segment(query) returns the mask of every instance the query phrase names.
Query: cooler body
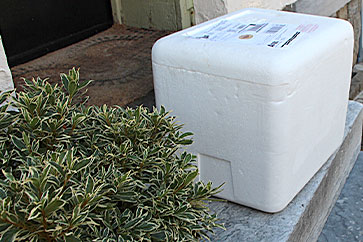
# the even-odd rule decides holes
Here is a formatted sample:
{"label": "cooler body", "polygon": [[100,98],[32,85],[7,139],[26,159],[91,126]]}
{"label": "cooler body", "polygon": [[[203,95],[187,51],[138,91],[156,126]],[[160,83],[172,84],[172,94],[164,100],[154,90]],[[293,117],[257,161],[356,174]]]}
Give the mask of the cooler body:
{"label": "cooler body", "polygon": [[245,9],[168,36],[158,41],[153,48],[153,62],[154,84],[157,107],[163,105],[185,125],[183,129],[194,132],[194,142],[189,151],[197,155],[200,172],[199,178],[204,181],[212,181],[215,186],[225,182],[224,189],[218,196],[234,202],[268,212],[277,212],[283,209],[306,184],[342,142],[349,91],[353,46],[353,33],[350,24],[343,20],[269,10]]}

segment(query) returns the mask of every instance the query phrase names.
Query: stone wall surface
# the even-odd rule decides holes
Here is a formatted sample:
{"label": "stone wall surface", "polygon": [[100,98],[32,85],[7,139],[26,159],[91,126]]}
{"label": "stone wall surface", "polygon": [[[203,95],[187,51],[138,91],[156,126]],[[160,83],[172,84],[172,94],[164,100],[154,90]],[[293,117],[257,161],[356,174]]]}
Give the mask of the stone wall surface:
{"label": "stone wall surface", "polygon": [[0,92],[1,92],[13,89],[14,87],[11,72],[8,66],[6,57],[4,49],[2,44],[1,37],[0,35]]}
{"label": "stone wall surface", "polygon": [[227,6],[226,8],[226,3],[222,0],[212,0],[208,1],[202,0],[194,0],[195,18],[195,22],[198,24],[228,13]]}
{"label": "stone wall surface", "polygon": [[299,0],[294,3],[292,7],[293,11],[301,13],[311,14],[315,15],[326,16],[328,17],[334,15],[336,11],[337,11],[343,7],[348,3],[351,1],[349,0]]}
{"label": "stone wall surface", "polygon": [[207,0],[209,1],[203,0],[194,0],[195,16],[195,20],[197,24],[201,23],[219,16],[235,11],[245,8],[259,8],[281,10],[287,5],[296,2],[296,0]]}
{"label": "stone wall surface", "polygon": [[353,64],[357,63],[359,49],[361,34],[362,27],[361,12],[362,3],[361,0],[352,0],[348,3],[342,8],[336,12],[335,16],[342,19],[348,20],[352,25],[354,29],[354,38],[355,40],[354,45]]}
{"label": "stone wall surface", "polygon": [[112,0],[113,15],[115,22],[124,24],[128,26],[142,28],[160,30],[172,30],[174,31],[189,27],[194,23],[193,10],[193,4],[192,0],[151,0],[153,1],[145,0]]}
{"label": "stone wall surface", "polygon": [[351,83],[349,95],[349,99],[351,100],[355,99],[358,95],[363,89],[363,72],[356,72],[358,73],[353,73],[354,75],[351,81]]}
{"label": "stone wall surface", "polygon": [[178,30],[178,22],[176,21],[177,15],[175,4],[174,0],[155,0],[151,1],[139,0],[121,0],[122,17],[122,21],[125,25],[134,27],[138,27],[150,29],[173,30]]}
{"label": "stone wall surface", "polygon": [[231,12],[239,10],[243,8],[255,8],[274,9],[279,10],[283,9],[286,5],[296,2],[296,0],[242,0],[244,1],[238,0],[225,0],[226,2],[228,12]]}

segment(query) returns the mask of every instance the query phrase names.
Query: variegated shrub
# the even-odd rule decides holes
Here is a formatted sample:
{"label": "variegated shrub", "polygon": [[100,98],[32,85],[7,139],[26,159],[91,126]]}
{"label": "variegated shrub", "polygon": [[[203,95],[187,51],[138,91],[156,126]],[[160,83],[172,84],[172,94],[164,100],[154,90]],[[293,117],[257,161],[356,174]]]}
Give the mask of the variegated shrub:
{"label": "variegated shrub", "polygon": [[[1,96],[0,119],[0,163],[2,171],[0,178],[0,229],[1,241],[180,241],[194,241],[209,235],[213,228],[222,226],[218,224],[216,216],[210,214],[204,202],[220,190],[212,187],[211,183],[193,182],[199,172],[194,165],[195,157],[189,153],[177,151],[183,146],[191,143],[190,134],[181,132],[181,126],[163,109],[150,111],[142,107],[134,109],[124,109],[120,107],[85,107],[85,97],[81,92],[89,82],[79,83],[79,71],[73,69],[67,74],[61,74],[62,86],[53,86],[40,78],[27,81],[25,91],[12,95],[5,93]],[[10,112],[9,105],[18,110]]]}

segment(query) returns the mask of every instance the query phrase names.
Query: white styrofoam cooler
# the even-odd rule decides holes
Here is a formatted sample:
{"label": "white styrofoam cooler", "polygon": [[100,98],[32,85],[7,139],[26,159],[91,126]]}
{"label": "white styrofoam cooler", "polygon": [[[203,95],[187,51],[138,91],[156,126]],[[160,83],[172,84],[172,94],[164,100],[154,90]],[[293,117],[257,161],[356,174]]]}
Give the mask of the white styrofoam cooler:
{"label": "white styrofoam cooler", "polygon": [[342,142],[346,113],[351,73],[353,45],[353,29],[347,21],[331,18],[262,9],[245,9],[173,34],[159,40],[153,47],[152,56],[155,94],[157,106],[163,105],[184,124],[185,129],[194,132],[194,142],[189,151],[197,155],[201,181],[212,181],[215,186],[225,182],[224,189],[219,196],[228,200],[268,212],[276,212],[282,210],[304,186]]}

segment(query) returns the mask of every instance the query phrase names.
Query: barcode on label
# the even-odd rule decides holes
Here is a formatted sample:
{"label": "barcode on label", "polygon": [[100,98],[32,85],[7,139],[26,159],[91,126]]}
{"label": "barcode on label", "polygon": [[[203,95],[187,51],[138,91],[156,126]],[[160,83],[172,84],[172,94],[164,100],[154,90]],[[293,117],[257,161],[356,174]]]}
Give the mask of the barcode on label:
{"label": "barcode on label", "polygon": [[238,29],[240,30],[245,28],[247,26],[243,24],[240,25],[238,25],[237,28]]}
{"label": "barcode on label", "polygon": [[268,25],[265,23],[263,24],[250,24],[246,29],[246,31],[249,31],[258,32],[266,26]]}
{"label": "barcode on label", "polygon": [[223,31],[230,26],[228,25],[226,20],[224,20],[222,21],[215,26],[210,29],[213,29],[217,31]]}
{"label": "barcode on label", "polygon": [[243,31],[246,26],[245,24],[236,23],[236,24],[231,25],[229,29],[226,30],[226,32],[229,32],[234,33]]}
{"label": "barcode on label", "polygon": [[265,33],[269,34],[273,34],[276,33],[282,29],[285,25],[274,25],[274,26],[267,30]]}
{"label": "barcode on label", "polygon": [[217,26],[216,31],[221,31],[225,30],[228,26],[219,25],[221,26]]}

